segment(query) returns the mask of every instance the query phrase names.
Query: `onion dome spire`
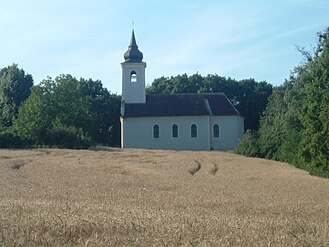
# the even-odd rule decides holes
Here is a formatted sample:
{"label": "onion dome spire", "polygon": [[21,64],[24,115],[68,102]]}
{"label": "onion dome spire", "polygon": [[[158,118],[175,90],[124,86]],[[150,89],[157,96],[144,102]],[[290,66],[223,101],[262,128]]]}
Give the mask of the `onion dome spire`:
{"label": "onion dome spire", "polygon": [[133,63],[138,62],[142,62],[143,57],[143,53],[140,51],[139,50],[136,41],[135,37],[134,30],[132,30],[132,34],[129,46],[128,45],[128,49],[124,54],[124,56],[125,62],[129,62]]}

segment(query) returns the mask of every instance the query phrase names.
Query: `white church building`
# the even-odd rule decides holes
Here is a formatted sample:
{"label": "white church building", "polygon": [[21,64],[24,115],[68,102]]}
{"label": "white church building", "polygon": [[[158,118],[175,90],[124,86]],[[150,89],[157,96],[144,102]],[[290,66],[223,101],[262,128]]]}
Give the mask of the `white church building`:
{"label": "white church building", "polygon": [[128,49],[124,54],[125,61],[121,63],[122,69],[122,88],[121,121],[121,148],[128,148],[160,149],[183,150],[229,150],[234,148],[238,144],[244,133],[244,119],[223,93],[172,94],[150,95],[146,95],[145,88],[145,72],[146,64],[143,60],[143,54],[138,48],[135,38],[134,31],[132,31],[132,36]]}

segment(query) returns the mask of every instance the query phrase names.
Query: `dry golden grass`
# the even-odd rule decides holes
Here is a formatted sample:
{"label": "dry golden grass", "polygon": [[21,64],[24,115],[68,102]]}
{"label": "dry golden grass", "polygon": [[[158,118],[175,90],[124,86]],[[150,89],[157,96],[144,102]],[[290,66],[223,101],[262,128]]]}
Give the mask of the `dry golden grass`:
{"label": "dry golden grass", "polygon": [[49,149],[29,150],[0,150],[0,246],[244,246],[329,246],[329,180],[310,176],[305,172],[283,163],[243,157],[228,153],[214,152],[165,151],[105,149],[101,151],[82,151]]}

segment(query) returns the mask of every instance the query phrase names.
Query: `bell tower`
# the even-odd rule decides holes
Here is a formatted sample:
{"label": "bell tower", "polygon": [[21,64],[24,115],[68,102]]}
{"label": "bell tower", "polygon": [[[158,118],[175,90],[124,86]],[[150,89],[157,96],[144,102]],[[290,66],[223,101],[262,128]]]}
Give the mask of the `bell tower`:
{"label": "bell tower", "polygon": [[138,48],[135,37],[134,30],[132,30],[132,34],[129,46],[128,45],[128,50],[124,53],[124,57],[125,61],[121,63],[122,71],[122,101],[127,104],[132,103],[146,103],[145,82],[145,73],[146,63],[142,61],[143,59],[143,54]]}

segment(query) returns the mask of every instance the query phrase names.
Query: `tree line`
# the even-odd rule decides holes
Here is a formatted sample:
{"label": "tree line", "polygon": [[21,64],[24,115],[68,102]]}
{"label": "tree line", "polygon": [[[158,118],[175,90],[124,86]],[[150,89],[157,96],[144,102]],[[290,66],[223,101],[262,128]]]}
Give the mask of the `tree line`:
{"label": "tree line", "polygon": [[318,34],[318,43],[312,52],[304,49],[299,49],[305,57],[305,61],[300,65],[296,67],[290,77],[280,86],[274,89],[273,93],[270,97],[265,111],[260,120],[260,127],[258,131],[247,131],[236,151],[241,154],[278,160],[288,162],[296,166],[307,170],[312,174],[329,177],[329,28]]}
{"label": "tree line", "polygon": [[112,94],[105,88],[99,80],[95,81],[91,79],[87,80],[82,78],[79,80],[70,75],[61,75],[53,79],[49,77],[43,81],[38,85],[33,86],[33,80],[31,74],[26,74],[24,70],[18,68],[16,63],[0,70],[0,147],[20,147],[41,146],[71,148],[85,148],[95,144],[112,145],[119,145],[120,141],[120,124],[119,119],[121,99],[118,95]]}

